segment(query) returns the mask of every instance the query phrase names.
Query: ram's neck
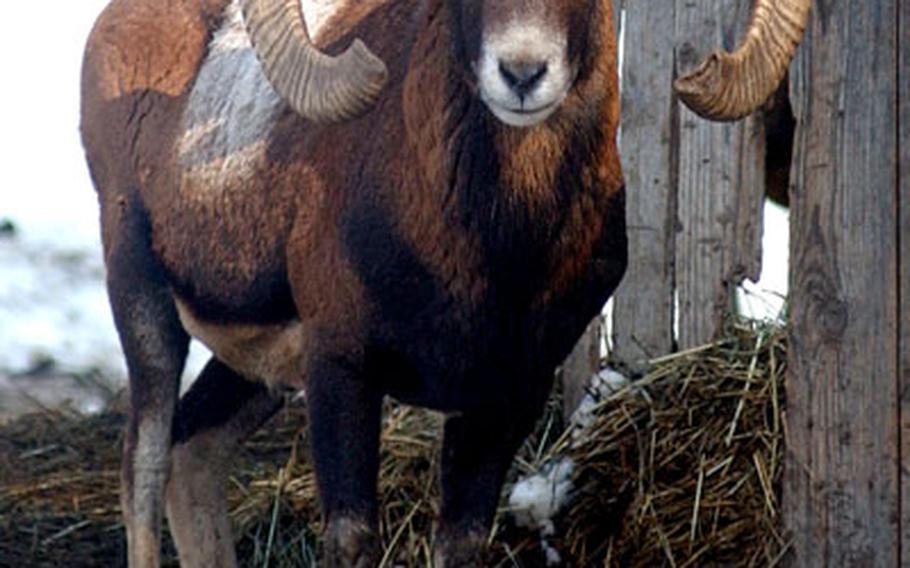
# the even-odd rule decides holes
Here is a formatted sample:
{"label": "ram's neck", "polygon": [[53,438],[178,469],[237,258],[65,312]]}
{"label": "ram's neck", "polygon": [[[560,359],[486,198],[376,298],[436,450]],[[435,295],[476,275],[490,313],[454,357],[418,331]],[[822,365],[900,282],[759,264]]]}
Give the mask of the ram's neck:
{"label": "ram's neck", "polygon": [[538,211],[558,204],[557,178],[563,158],[560,153],[569,141],[570,134],[553,121],[528,129],[516,129],[504,125],[494,118],[475,94],[474,80],[466,65],[456,59],[445,2],[432,2],[428,23],[412,50],[403,92],[403,107],[410,161],[416,162],[420,185],[447,201],[453,198],[469,199],[479,206],[487,199],[487,208],[467,207],[473,213],[491,209],[497,201]]}
{"label": "ram's neck", "polygon": [[503,289],[520,301],[518,291],[540,289],[551,273],[569,224],[588,222],[578,212],[599,216],[592,193],[618,189],[621,184],[618,162],[613,165],[613,181],[601,184],[602,159],[615,159],[611,123],[600,120],[599,96],[616,96],[604,88],[586,104],[579,104],[532,128],[518,129],[504,125],[495,118],[475,94],[472,75],[456,58],[445,2],[430,1],[429,21],[412,49],[402,94],[406,140],[404,144],[406,181],[394,197],[399,229],[423,263],[453,288],[453,293],[475,299]]}

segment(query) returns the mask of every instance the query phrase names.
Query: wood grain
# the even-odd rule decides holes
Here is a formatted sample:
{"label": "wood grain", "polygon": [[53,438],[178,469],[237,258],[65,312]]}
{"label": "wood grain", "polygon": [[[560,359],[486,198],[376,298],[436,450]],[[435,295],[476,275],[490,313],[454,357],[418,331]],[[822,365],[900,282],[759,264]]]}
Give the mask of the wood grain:
{"label": "wood grain", "polygon": [[[762,209],[764,193],[764,137],[763,122],[755,117],[733,124],[714,124],[701,119],[680,105],[678,215],[680,227],[676,237],[676,282],[679,316],[679,348],[684,349],[708,342],[716,335],[726,315],[732,311],[736,287],[744,278],[759,279],[761,257]],[[676,52],[676,70],[678,76],[690,70],[719,46],[732,49],[750,15],[748,3],[729,0],[714,2],[676,0],[676,24],[679,41]]]}
{"label": "wood grain", "polygon": [[898,48],[899,52],[898,81],[898,135],[899,155],[897,197],[900,214],[899,242],[900,246],[900,262],[898,271],[900,291],[899,313],[900,317],[900,333],[898,346],[900,377],[899,381],[901,428],[901,516],[900,520],[901,550],[901,563],[910,562],[910,2],[899,2]]}
{"label": "wood grain", "polygon": [[626,274],[615,296],[613,353],[620,359],[631,363],[670,352],[673,347],[673,264],[674,252],[676,165],[675,143],[676,121],[672,91],[675,21],[672,0],[659,0],[668,9],[655,9],[652,2],[627,2],[625,9],[625,46],[623,67],[621,152],[627,190],[627,218],[630,263]]}
{"label": "wood grain", "polygon": [[[623,134],[621,147],[628,192],[627,219],[630,241],[630,267],[617,295],[614,322],[615,355],[634,367],[638,361],[711,341],[732,308],[735,288],[745,278],[756,280],[760,274],[765,145],[763,121],[758,116],[733,125],[712,125],[679,106],[671,92],[672,77],[690,69],[717,46],[732,48],[748,19],[749,5],[733,0],[718,2],[692,2],[688,0],[662,0],[661,9],[655,9],[653,2],[626,4],[625,55],[623,70]],[[678,342],[674,338],[674,318],[679,326]]]}
{"label": "wood grain", "polygon": [[794,538],[792,566],[899,566],[899,439],[897,410],[898,272],[897,167],[896,2],[905,0],[869,0],[862,2],[816,2],[809,33],[793,73],[792,96],[799,127],[791,197],[791,340],[790,373],[787,383],[787,461],[785,470],[784,519]]}
{"label": "wood grain", "polygon": [[586,393],[586,389],[592,376],[599,370],[601,357],[600,347],[602,335],[603,317],[598,317],[593,320],[582,337],[577,343],[561,367],[561,375],[563,386],[562,407],[563,417],[568,419],[578,407]]}

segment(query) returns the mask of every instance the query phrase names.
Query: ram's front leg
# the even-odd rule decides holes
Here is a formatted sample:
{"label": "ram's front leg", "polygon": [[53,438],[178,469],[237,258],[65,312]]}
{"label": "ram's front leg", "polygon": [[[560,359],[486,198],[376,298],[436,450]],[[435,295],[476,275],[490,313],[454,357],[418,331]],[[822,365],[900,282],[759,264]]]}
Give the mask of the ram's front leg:
{"label": "ram's front leg", "polygon": [[482,566],[487,542],[504,480],[518,447],[531,431],[542,410],[550,384],[547,379],[536,394],[523,393],[508,405],[495,406],[454,415],[446,419],[441,466],[442,505],[434,542],[434,564],[436,568],[448,568]]}
{"label": "ram's front leg", "polygon": [[368,568],[376,565],[380,557],[376,492],[382,393],[380,389],[364,375],[360,362],[343,357],[323,358],[312,367],[307,380],[307,400],[312,452],[325,524],[322,565],[329,568],[342,567]]}

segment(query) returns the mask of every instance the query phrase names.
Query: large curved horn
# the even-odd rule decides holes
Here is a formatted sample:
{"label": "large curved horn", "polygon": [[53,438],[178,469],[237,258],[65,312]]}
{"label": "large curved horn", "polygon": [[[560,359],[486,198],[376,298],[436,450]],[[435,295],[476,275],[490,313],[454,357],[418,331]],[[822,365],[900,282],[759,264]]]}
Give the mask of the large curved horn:
{"label": "large curved horn", "polygon": [[299,0],[240,0],[248,34],[268,80],[287,103],[305,118],[318,122],[339,122],[362,115],[372,107],[388,79],[386,65],[357,38],[344,53],[336,57],[327,56],[312,45]]}
{"label": "large curved horn", "polygon": [[753,112],[771,96],[786,73],[808,22],[811,0],[754,0],[751,19],[744,40],[734,53],[714,52],[697,69],[678,80],[674,85],[680,98],[688,107],[701,116],[710,120],[727,121],[739,119]]}

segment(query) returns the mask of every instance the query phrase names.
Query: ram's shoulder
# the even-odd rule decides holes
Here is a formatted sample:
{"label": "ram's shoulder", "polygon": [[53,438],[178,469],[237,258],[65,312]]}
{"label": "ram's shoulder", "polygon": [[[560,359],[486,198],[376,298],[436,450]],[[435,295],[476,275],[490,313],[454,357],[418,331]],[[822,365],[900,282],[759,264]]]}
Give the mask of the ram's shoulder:
{"label": "ram's shoulder", "polygon": [[229,0],[184,0],[173,2],[161,2],[157,0],[113,0],[97,19],[87,44],[85,66],[91,70],[104,98],[112,99],[140,91],[152,91],[171,96],[178,96],[186,91],[196,74],[207,51],[208,44],[214,31],[218,26]]}

